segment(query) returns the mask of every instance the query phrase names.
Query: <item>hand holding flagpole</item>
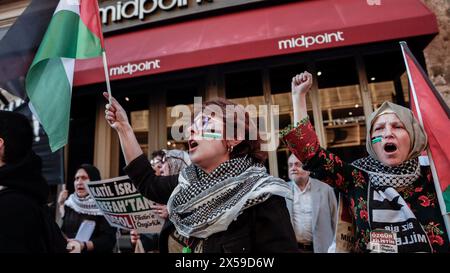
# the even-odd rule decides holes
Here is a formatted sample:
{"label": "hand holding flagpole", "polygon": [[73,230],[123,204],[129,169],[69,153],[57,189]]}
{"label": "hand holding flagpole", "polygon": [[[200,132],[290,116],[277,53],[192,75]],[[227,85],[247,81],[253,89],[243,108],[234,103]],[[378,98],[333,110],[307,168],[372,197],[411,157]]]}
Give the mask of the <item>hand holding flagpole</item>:
{"label": "hand holding flagpole", "polygon": [[109,74],[109,72],[106,55],[105,48],[102,53],[103,61],[104,70],[106,83],[107,87],[107,91],[109,96],[108,101],[109,104],[111,104],[111,96],[112,98],[111,90]]}

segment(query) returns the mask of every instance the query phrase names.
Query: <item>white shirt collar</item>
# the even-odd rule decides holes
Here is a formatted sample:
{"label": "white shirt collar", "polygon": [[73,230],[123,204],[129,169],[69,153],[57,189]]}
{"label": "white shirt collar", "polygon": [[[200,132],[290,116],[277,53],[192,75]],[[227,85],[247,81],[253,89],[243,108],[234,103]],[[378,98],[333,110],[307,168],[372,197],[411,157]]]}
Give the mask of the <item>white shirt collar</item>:
{"label": "white shirt collar", "polygon": [[310,179],[309,177],[306,185],[304,189],[305,190],[301,190],[301,188],[297,185],[298,184],[294,182],[295,185],[300,193],[304,193],[311,190],[311,184]]}

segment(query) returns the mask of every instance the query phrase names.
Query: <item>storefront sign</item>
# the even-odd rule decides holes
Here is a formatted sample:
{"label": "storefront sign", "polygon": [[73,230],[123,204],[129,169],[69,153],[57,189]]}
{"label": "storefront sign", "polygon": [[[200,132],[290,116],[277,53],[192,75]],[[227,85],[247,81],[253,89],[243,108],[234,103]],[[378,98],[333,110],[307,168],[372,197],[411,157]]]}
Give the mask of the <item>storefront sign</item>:
{"label": "storefront sign", "polygon": [[132,0],[114,1],[108,0],[100,3],[100,14],[103,25],[103,32],[109,32],[134,27],[139,25],[152,23],[202,13],[233,7],[246,5],[259,2],[269,1],[271,0]]}
{"label": "storefront sign", "polygon": [[330,33],[325,33],[317,35],[311,36],[306,36],[302,35],[299,37],[295,37],[288,39],[278,41],[278,48],[281,50],[285,49],[289,49],[303,47],[307,48],[316,45],[326,44],[333,43],[341,42],[345,40],[343,36],[344,32],[340,31]]}
{"label": "storefront sign", "polygon": [[133,74],[145,71],[156,70],[160,68],[160,60],[158,59],[154,59],[156,60],[147,61],[139,63],[126,63],[128,64],[112,67],[110,69],[110,77],[118,76],[126,74],[129,75],[133,75]]}

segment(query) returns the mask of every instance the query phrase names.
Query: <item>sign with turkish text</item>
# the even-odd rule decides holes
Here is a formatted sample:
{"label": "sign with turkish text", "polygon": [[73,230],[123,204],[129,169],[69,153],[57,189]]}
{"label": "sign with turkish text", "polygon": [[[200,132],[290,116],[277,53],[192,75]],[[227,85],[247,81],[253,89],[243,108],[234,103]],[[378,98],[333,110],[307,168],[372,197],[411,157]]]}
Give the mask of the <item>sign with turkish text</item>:
{"label": "sign with turkish text", "polygon": [[370,239],[369,248],[372,252],[377,253],[398,253],[397,240],[397,238],[396,233],[385,230],[375,230],[370,232]]}
{"label": "sign with turkish text", "polygon": [[88,182],[87,186],[89,193],[95,200],[99,209],[103,212],[105,217],[110,225],[116,227],[128,230],[136,229],[140,233],[157,233],[161,230],[164,220],[158,216],[151,210],[151,206],[157,204],[147,199],[139,193],[131,181],[128,176],[114,178],[100,181]]}

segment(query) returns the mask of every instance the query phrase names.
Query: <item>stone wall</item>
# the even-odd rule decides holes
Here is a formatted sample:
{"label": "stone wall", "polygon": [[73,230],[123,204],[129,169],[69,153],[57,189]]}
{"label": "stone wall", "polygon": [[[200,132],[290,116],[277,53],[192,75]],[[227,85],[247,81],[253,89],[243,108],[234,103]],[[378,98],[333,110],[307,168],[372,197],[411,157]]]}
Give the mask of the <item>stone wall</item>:
{"label": "stone wall", "polygon": [[429,9],[433,11],[437,18],[439,29],[439,33],[427,47],[424,51],[427,65],[427,69],[431,79],[444,98],[448,105],[450,105],[450,0],[423,0]]}

